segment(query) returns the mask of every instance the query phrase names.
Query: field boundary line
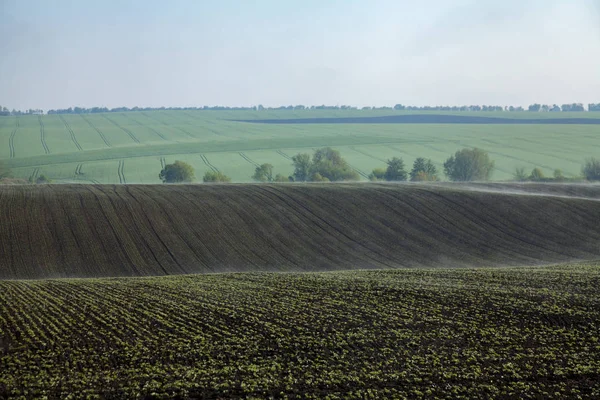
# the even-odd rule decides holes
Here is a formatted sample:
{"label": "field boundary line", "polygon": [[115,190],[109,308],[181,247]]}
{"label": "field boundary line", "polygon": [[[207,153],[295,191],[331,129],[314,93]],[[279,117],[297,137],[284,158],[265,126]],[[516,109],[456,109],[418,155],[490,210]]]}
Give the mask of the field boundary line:
{"label": "field boundary line", "polygon": [[79,151],[83,151],[82,147],[80,145],[77,140],[74,132],[71,127],[66,120],[63,115],[59,114],[59,117],[69,132],[71,137],[71,139]]}
{"label": "field boundary line", "polygon": [[50,151],[47,145],[45,137],[45,130],[41,115],[37,117],[40,125],[40,134],[41,142],[45,152],[45,154],[50,154]]}
{"label": "field boundary line", "polygon": [[103,133],[86,118],[83,114],[79,114],[81,117],[83,119],[98,133],[103,141],[107,147],[112,148],[112,146],[108,140]]}
{"label": "field boundary line", "polygon": [[111,119],[105,115],[102,115],[102,116],[114,125],[128,134],[131,139],[135,142],[139,144],[140,142],[138,138],[129,130],[125,128],[120,125],[115,121]]}

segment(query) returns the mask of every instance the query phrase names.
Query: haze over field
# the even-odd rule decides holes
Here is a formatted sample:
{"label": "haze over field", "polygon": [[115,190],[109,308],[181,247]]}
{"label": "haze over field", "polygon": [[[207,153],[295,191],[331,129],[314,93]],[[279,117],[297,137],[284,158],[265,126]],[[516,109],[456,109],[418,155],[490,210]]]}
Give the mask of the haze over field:
{"label": "haze over field", "polygon": [[506,104],[597,102],[600,89],[600,7],[596,0],[541,0],[486,2],[467,0],[449,2],[437,0],[422,3],[386,0],[371,1],[313,0],[290,2],[260,0],[253,2],[231,1],[177,1],[164,8],[159,1],[117,1],[91,2],[24,0],[3,0],[0,4],[0,92],[2,105],[20,109],[106,106],[247,105],[317,104],[392,105],[396,103],[425,104]]}

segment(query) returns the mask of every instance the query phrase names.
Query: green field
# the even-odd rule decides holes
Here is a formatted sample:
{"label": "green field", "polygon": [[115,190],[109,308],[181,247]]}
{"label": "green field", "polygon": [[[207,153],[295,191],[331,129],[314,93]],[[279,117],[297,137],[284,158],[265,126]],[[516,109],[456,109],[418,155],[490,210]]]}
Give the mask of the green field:
{"label": "green field", "polygon": [[[479,147],[487,150],[496,162],[495,180],[509,180],[516,167],[524,167],[529,170],[539,166],[549,177],[557,167],[568,177],[579,176],[583,159],[597,155],[599,125],[561,125],[423,124],[261,124],[231,121],[238,120],[398,115],[402,113],[388,110],[361,111],[353,110],[315,110],[305,111],[279,110],[275,111],[160,111],[73,115],[13,116],[0,118],[0,158],[12,168],[14,177],[25,179],[43,174],[57,182],[116,183],[159,183],[158,174],[163,164],[181,160],[194,165],[198,179],[208,170],[220,170],[238,182],[250,182],[256,164],[271,163],[277,172],[288,176],[292,171],[290,157],[299,152],[310,152],[316,147],[329,146],[337,148],[364,180],[373,168],[383,166],[386,159],[396,156],[402,157],[409,167],[417,156],[430,158],[440,167],[450,154],[463,147]],[[459,113],[463,115],[521,118],[532,118],[531,113],[507,113]],[[560,118],[599,118],[599,113],[561,113]],[[535,118],[558,117],[553,113],[536,113]]]}
{"label": "green field", "polygon": [[600,397],[600,297],[597,288],[600,277],[598,265],[574,265],[557,267],[496,269],[430,269],[290,274],[262,273],[201,275],[176,277],[25,281],[0,281],[0,398],[86,398],[312,398],[518,398],[522,399],[595,398]]}

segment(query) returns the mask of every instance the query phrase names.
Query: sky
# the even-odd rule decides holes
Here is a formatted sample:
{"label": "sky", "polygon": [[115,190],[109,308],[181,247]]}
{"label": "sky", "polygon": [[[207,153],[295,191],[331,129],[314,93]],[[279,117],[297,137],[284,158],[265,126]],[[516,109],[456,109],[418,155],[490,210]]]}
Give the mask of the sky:
{"label": "sky", "polygon": [[454,105],[473,104],[510,105],[582,103],[600,103],[600,0],[409,0],[213,0],[117,0],[91,1],[69,0],[0,0],[0,105],[18,109],[51,109],[73,107],[142,107],[224,105],[228,106],[329,105],[377,106],[398,104],[415,105]]}

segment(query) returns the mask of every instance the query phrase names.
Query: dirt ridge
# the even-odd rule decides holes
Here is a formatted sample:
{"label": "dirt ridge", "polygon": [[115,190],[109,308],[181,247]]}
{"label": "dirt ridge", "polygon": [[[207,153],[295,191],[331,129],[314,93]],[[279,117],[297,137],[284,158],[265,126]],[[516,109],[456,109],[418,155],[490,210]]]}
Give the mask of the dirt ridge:
{"label": "dirt ridge", "polygon": [[[282,184],[278,185],[233,184],[225,185],[82,185],[4,186],[0,191],[0,279],[37,279],[71,277],[153,276],[192,273],[262,271],[316,271],[381,268],[529,265],[600,259],[600,188],[571,185],[518,186],[524,192],[515,194],[515,185],[472,185],[461,188],[451,185],[327,184]],[[527,195],[523,189],[529,189],[534,195]]]}

